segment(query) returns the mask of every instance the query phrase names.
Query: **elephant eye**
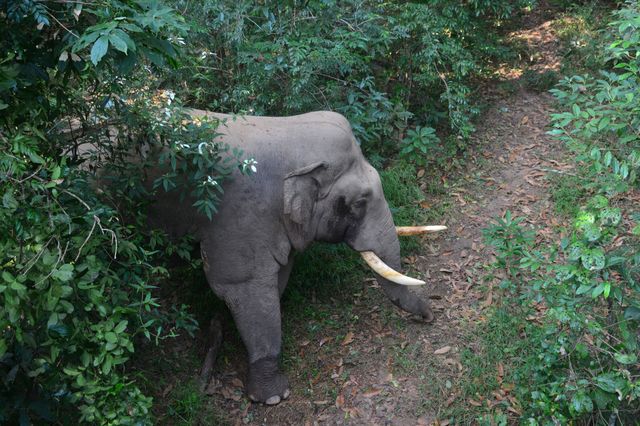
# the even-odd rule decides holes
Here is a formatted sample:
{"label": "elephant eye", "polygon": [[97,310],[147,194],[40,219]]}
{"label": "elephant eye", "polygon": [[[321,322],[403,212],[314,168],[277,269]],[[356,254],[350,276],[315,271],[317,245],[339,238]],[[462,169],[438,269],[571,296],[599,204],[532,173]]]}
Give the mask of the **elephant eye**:
{"label": "elephant eye", "polygon": [[352,208],[355,209],[359,209],[363,208],[366,204],[366,200],[365,198],[361,198],[352,203]]}

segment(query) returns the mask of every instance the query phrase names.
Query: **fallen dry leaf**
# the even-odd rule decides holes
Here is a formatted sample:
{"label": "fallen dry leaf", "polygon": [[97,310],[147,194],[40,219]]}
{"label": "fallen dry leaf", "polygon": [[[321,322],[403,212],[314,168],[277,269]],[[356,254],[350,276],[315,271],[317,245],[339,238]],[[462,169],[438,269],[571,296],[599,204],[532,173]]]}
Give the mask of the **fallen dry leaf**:
{"label": "fallen dry leaf", "polygon": [[242,397],[231,388],[226,386],[220,390],[220,392],[225,399],[229,399],[235,401],[240,401]]}
{"label": "fallen dry leaf", "polygon": [[445,346],[441,348],[434,351],[434,354],[438,355],[442,355],[447,353],[451,351],[451,346]]}
{"label": "fallen dry leaf", "polygon": [[337,408],[342,408],[344,405],[344,396],[341,394],[339,394],[336,399],[335,404]]}
{"label": "fallen dry leaf", "polygon": [[451,405],[455,400],[457,398],[457,394],[453,394],[446,400],[445,405],[447,407],[451,406]]}
{"label": "fallen dry leaf", "polygon": [[479,402],[472,399],[470,399],[469,402],[472,405],[478,407],[482,406],[483,405]]}
{"label": "fallen dry leaf", "polygon": [[167,396],[171,391],[173,389],[174,385],[175,384],[171,383],[163,390],[162,395],[163,398]]}
{"label": "fallen dry leaf", "polygon": [[420,178],[424,176],[425,174],[425,169],[419,169],[417,173],[417,178]]}
{"label": "fallen dry leaf", "polygon": [[371,389],[363,393],[362,396],[366,398],[370,398],[379,394],[382,392],[382,389],[378,388],[371,388]]}
{"label": "fallen dry leaf", "polygon": [[354,338],[354,336],[353,332],[349,331],[346,335],[344,339],[341,344],[343,346],[347,345],[353,342]]}
{"label": "fallen dry leaf", "polygon": [[522,414],[522,412],[518,410],[513,407],[509,406],[508,408],[507,406],[507,410],[519,416],[523,415]]}
{"label": "fallen dry leaf", "polygon": [[511,391],[515,388],[515,384],[504,384],[503,386],[502,384],[502,388],[505,392],[509,392]]}

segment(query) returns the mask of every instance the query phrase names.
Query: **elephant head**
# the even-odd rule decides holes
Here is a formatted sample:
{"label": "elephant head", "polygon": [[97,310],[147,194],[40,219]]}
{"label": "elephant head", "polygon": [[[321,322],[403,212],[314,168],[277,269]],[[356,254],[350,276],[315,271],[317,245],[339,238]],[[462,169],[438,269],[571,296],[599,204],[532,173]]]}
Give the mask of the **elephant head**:
{"label": "elephant head", "polygon": [[398,235],[406,235],[444,230],[444,226],[396,228],[388,205],[385,199],[379,175],[375,169],[366,161],[352,136],[348,142],[338,147],[334,152],[342,153],[342,158],[350,159],[346,162],[334,157],[329,161],[318,161],[286,176],[284,187],[284,208],[288,231],[294,248],[301,250],[312,240],[333,243],[344,242],[353,249],[361,253],[365,260],[374,271],[381,286],[392,302],[405,311],[419,315],[428,321],[433,320],[433,314],[427,302],[411,292],[408,286],[426,284],[422,281],[399,274],[401,263]]}

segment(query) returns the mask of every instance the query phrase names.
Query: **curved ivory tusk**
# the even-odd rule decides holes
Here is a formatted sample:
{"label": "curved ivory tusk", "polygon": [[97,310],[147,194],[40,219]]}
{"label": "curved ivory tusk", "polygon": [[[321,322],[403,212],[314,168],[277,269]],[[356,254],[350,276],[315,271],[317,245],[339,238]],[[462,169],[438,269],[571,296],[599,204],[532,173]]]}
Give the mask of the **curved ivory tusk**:
{"label": "curved ivory tusk", "polygon": [[427,284],[424,281],[412,278],[404,275],[396,271],[387,265],[372,251],[364,251],[359,253],[368,265],[370,267],[378,274],[384,278],[397,284],[410,286]]}
{"label": "curved ivory tusk", "polygon": [[427,233],[436,232],[442,231],[447,229],[447,226],[437,225],[433,225],[431,226],[415,226],[399,227],[401,226],[396,227],[396,231],[398,236],[403,236],[418,235]]}

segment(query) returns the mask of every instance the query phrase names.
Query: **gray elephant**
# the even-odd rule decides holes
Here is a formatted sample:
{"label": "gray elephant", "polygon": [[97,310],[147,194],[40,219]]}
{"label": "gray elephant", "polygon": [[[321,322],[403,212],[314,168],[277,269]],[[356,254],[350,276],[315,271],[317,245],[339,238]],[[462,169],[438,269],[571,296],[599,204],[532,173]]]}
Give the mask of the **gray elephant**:
{"label": "gray elephant", "polygon": [[[291,273],[293,253],[304,250],[312,241],[335,243],[344,242],[353,249],[364,254],[365,259],[377,272],[378,281],[391,301],[404,310],[430,320],[434,317],[427,302],[415,296],[406,285],[425,283],[395,272],[401,267],[398,234],[385,198],[378,173],[365,159],[345,117],[333,112],[316,112],[285,118],[261,117],[234,117],[192,109],[192,116],[207,116],[224,121],[218,129],[222,141],[242,149],[258,161],[258,172],[251,176],[234,177],[226,183],[224,196],[218,213],[212,221],[197,213],[188,203],[180,202],[177,193],[162,193],[149,214],[152,220],[175,236],[187,233],[195,235],[200,244],[205,273],[212,289],[229,307],[248,353],[249,362],[248,395],[254,401],[276,404],[289,396],[288,381],[277,365],[281,350],[281,322],[280,299]],[[401,233],[420,231],[403,229]]]}

